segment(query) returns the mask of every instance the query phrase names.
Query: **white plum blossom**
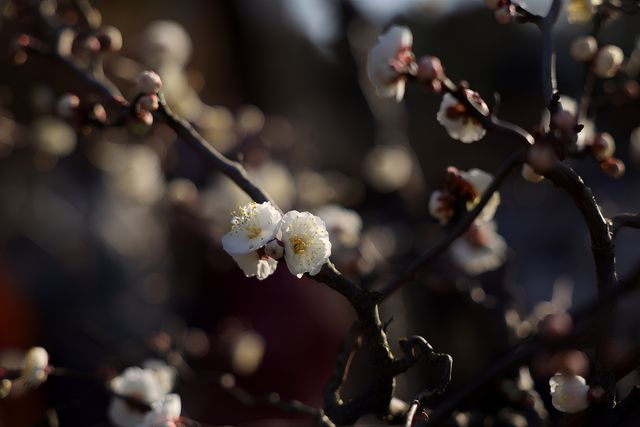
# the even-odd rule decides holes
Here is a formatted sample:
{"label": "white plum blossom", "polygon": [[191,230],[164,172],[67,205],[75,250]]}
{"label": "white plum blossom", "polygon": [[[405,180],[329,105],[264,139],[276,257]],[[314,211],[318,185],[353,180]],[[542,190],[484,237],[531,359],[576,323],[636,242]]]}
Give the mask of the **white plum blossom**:
{"label": "white plum blossom", "polygon": [[557,410],[567,413],[576,413],[584,410],[589,406],[588,397],[589,387],[583,377],[575,375],[570,375],[556,374],[549,381],[552,404]]}
{"label": "white plum blossom", "polygon": [[143,421],[136,427],[177,427],[181,412],[181,400],[178,394],[168,394],[158,401],[152,403],[152,410],[145,415]]}
{"label": "white plum blossom", "polygon": [[267,255],[261,256],[256,250],[247,254],[239,255],[231,255],[234,260],[242,270],[246,277],[255,277],[259,280],[264,280],[276,271],[277,265],[277,260]]}
{"label": "white plum blossom", "polygon": [[[157,374],[151,369],[144,369],[137,367],[129,367],[120,375],[112,379],[109,384],[111,391],[116,395],[138,399],[139,401],[150,405],[159,400],[166,394],[166,388],[161,382]],[[136,427],[144,421],[145,414],[121,399],[114,397],[111,402],[108,412],[109,418],[117,427]]]}
{"label": "white plum blossom", "polygon": [[508,247],[505,241],[496,231],[496,225],[494,221],[475,221],[466,233],[454,242],[450,247],[450,253],[454,262],[469,275],[473,276],[481,274],[485,272],[494,270],[504,264],[507,259],[507,251]]}
{"label": "white plum blossom", "polygon": [[384,33],[379,36],[376,43],[369,51],[367,67],[368,75],[379,96],[390,98],[395,98],[398,102],[403,99],[406,83],[406,78],[405,74],[413,67],[415,68],[414,56],[412,52],[413,35],[407,27],[401,26],[393,26]]}
{"label": "white plum blossom", "polygon": [[576,60],[585,62],[590,61],[593,59],[597,52],[598,48],[597,40],[592,36],[582,36],[575,39],[572,43],[570,49],[570,53]]}
{"label": "white plum blossom", "polygon": [[[467,171],[460,171],[460,175],[468,182],[470,183],[477,195],[476,200],[467,203],[467,207],[469,210],[473,208],[483,194],[491,183],[493,179],[492,175],[482,170],[474,168]],[[487,222],[493,219],[501,200],[499,192],[494,192],[478,217],[479,220]]]}
{"label": "white plum blossom", "polygon": [[325,223],[318,217],[307,212],[299,212],[294,210],[285,214],[282,219],[281,229],[285,252],[285,259],[290,272],[300,278],[305,272],[314,275],[318,273],[323,265],[327,262],[331,253],[331,245]]}
{"label": "white plum blossom", "polygon": [[[468,113],[465,106],[454,96],[447,92],[443,97],[439,110],[437,114],[437,119],[441,125],[445,127],[450,137],[465,143],[470,143],[475,142],[483,138],[486,133],[486,131],[479,121]],[[485,115],[489,114],[489,108],[477,93],[466,89],[468,98],[472,104],[478,108],[481,113]]]}
{"label": "white plum blossom", "polygon": [[330,204],[319,208],[316,212],[317,216],[323,220],[330,235],[330,239],[332,246],[336,247],[340,246],[346,248],[354,248],[359,242],[362,229],[362,219],[358,213],[350,209],[347,209],[335,204]]}
{"label": "white plum blossom", "polygon": [[22,372],[22,377],[24,380],[26,385],[33,388],[37,387],[46,381],[49,370],[49,356],[47,351],[41,347],[32,347],[26,354],[23,361]]}
{"label": "white plum blossom", "polygon": [[233,227],[222,239],[223,248],[231,255],[246,255],[263,247],[268,242],[276,237],[282,217],[280,212],[269,202],[258,204],[253,202],[239,208],[233,215],[231,222]]}

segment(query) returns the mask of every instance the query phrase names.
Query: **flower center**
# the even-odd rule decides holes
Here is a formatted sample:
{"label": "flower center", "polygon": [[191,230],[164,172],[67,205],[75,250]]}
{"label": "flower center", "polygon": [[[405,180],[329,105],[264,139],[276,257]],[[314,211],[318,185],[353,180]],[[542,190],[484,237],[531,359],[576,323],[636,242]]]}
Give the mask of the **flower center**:
{"label": "flower center", "polygon": [[258,237],[261,234],[262,230],[259,226],[254,224],[247,227],[246,232],[247,230],[247,237],[250,239],[254,239]]}
{"label": "flower center", "polygon": [[305,241],[305,240],[298,236],[292,236],[294,237],[290,238],[290,242],[293,247],[294,253],[297,254],[304,253],[308,244]]}

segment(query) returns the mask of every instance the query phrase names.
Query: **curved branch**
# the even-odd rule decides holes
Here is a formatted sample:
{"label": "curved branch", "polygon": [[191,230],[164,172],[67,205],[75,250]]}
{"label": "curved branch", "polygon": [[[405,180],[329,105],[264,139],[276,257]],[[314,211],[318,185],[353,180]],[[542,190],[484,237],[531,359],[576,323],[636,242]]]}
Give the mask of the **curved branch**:
{"label": "curved branch", "polygon": [[640,229],[640,213],[634,213],[636,214],[628,213],[624,213],[615,216],[611,218],[611,224],[613,237],[615,237],[620,230],[622,228],[626,227],[631,228]]}

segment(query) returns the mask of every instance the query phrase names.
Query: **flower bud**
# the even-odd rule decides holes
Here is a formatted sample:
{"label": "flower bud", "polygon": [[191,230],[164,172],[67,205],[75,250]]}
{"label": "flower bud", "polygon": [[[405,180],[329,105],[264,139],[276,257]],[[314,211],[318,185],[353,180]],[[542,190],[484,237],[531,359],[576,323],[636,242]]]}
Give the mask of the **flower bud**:
{"label": "flower bud", "polygon": [[495,18],[499,24],[507,24],[512,22],[515,18],[516,13],[515,10],[515,6],[511,4],[507,4],[497,9],[494,13]]}
{"label": "flower bud", "polygon": [[82,44],[83,48],[91,52],[98,52],[101,48],[101,44],[97,37],[94,36],[90,36],[86,38]]}
{"label": "flower bud", "polygon": [[576,38],[571,45],[570,52],[574,59],[585,62],[591,61],[594,57],[597,51],[598,46],[596,39],[592,36],[584,36]]}
{"label": "flower bud", "polygon": [[604,132],[596,134],[590,146],[591,151],[595,159],[599,161],[602,161],[613,156],[616,148],[614,139],[609,133]]}
{"label": "flower bud", "polygon": [[152,112],[157,110],[159,106],[159,102],[157,94],[149,94],[151,95],[146,95],[140,98],[138,102],[138,107],[142,110]]}
{"label": "flower bud", "polygon": [[614,178],[620,178],[625,172],[625,166],[623,162],[619,159],[611,157],[599,163],[603,171]]}
{"label": "flower bud", "polygon": [[283,243],[275,239],[265,245],[265,254],[271,258],[278,259],[282,257],[284,253],[284,248]]}
{"label": "flower bud", "polygon": [[89,111],[88,116],[91,120],[101,123],[105,123],[107,118],[107,114],[105,109],[102,105],[98,103],[93,106],[91,110]]}
{"label": "flower bud", "polygon": [[424,56],[419,59],[418,63],[418,67],[417,76],[421,82],[426,83],[436,79],[440,79],[444,77],[444,71],[440,60],[438,57],[428,56]]}
{"label": "flower bud", "polygon": [[146,126],[150,127],[153,123],[153,117],[152,113],[146,110],[141,110],[138,115],[139,120]]}
{"label": "flower bud", "polygon": [[80,100],[78,96],[70,93],[66,93],[59,98],[56,107],[56,111],[58,115],[64,118],[72,118],[74,115],[80,103]]}
{"label": "flower bud", "polygon": [[154,94],[158,92],[162,86],[162,81],[159,75],[152,71],[142,71],[138,76],[136,80],[138,92],[146,94]]}
{"label": "flower bud", "polygon": [[543,180],[544,176],[541,175],[535,172],[535,171],[531,165],[524,163],[522,169],[521,174],[524,179],[528,181],[533,183],[537,183]]}
{"label": "flower bud", "polygon": [[605,78],[613,77],[618,71],[624,59],[624,53],[618,46],[612,45],[607,45],[599,50],[596,56],[594,64],[594,72],[598,77]]}
{"label": "flower bud", "polygon": [[102,50],[115,52],[120,50],[123,46],[123,42],[122,35],[119,29],[113,26],[105,26],[100,32],[97,36]]}

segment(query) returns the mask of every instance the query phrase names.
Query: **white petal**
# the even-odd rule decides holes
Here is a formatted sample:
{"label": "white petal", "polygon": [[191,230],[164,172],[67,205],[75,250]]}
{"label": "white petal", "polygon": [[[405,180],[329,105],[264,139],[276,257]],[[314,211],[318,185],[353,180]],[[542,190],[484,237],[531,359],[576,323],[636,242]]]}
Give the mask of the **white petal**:
{"label": "white petal", "polygon": [[263,246],[269,241],[274,238],[278,231],[281,218],[281,213],[269,202],[265,202],[261,204],[251,203],[239,208],[239,213],[232,218],[232,230],[222,238],[222,244],[225,251],[231,255],[242,255],[257,250]]}
{"label": "white petal", "polygon": [[[285,246],[285,259],[290,272],[298,277],[305,273],[312,275],[317,274],[328,259],[331,253],[331,245],[326,227],[322,219],[307,212],[291,211],[284,215],[281,228],[282,232],[282,239]],[[302,251],[296,251],[295,243],[298,242],[303,242],[304,248]]]}
{"label": "white petal", "polygon": [[245,255],[232,255],[232,257],[243,271],[246,277],[256,277],[260,280],[264,280],[269,276],[274,273],[277,267],[277,260],[269,257],[262,260],[256,252],[252,252]]}
{"label": "white petal", "polygon": [[368,77],[381,97],[392,97],[401,100],[404,94],[404,89],[405,83],[398,72],[390,65],[390,61],[394,59],[402,49],[411,49],[413,38],[412,33],[407,27],[397,26],[393,26],[384,33],[379,36],[375,45],[370,49],[367,64]]}

